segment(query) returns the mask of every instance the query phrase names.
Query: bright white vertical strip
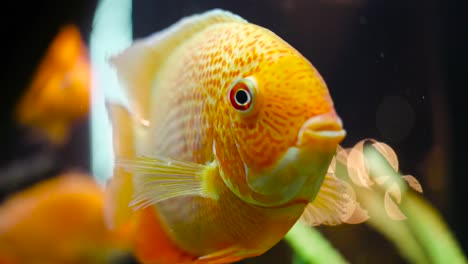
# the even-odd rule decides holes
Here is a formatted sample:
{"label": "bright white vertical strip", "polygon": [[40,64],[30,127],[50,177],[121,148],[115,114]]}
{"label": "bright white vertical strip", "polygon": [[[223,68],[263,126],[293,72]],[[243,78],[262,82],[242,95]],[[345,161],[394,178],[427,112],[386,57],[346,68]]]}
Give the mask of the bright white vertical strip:
{"label": "bright white vertical strip", "polygon": [[111,126],[105,106],[105,100],[119,101],[124,102],[124,97],[121,89],[118,83],[116,74],[114,69],[110,66],[108,61],[109,57],[119,52],[131,44],[132,36],[132,25],[131,16],[132,0],[99,0],[93,22],[93,28],[90,37],[90,53],[93,70],[92,85],[91,123],[90,127],[91,137],[91,158],[92,174],[97,181],[102,184],[112,176],[113,161],[112,136]]}

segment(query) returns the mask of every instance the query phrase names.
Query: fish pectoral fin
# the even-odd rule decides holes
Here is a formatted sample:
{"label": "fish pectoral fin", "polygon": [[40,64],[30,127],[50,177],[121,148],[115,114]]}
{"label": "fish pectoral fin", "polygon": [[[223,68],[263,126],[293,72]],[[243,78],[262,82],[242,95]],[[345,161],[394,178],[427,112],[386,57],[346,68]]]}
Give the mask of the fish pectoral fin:
{"label": "fish pectoral fin", "polygon": [[367,212],[361,208],[356,198],[353,188],[346,182],[338,178],[333,173],[327,173],[323,183],[314,201],[307,205],[300,219],[303,222],[308,225],[314,226],[321,225],[336,225],[344,223],[355,224],[361,223],[367,220],[368,218]]}
{"label": "fish pectoral fin", "polygon": [[134,198],[129,205],[138,209],[172,198],[182,196],[199,196],[214,199],[218,199],[217,188],[213,185],[214,177],[218,177],[218,165],[215,161],[208,165],[204,165],[192,162],[183,161],[161,156],[154,156],[150,157],[140,156],[133,159],[116,159],[116,165],[133,174],[134,190]]}

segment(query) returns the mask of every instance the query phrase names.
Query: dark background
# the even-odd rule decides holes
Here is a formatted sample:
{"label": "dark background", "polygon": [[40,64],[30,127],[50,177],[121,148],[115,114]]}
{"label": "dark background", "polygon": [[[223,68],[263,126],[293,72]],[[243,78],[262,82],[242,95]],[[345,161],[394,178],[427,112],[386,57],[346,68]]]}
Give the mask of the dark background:
{"label": "dark background", "polygon": [[[466,44],[468,29],[466,6],[462,1],[429,0],[425,1],[341,0],[292,0],[172,1],[138,0],[133,3],[134,38],[142,37],[166,27],[185,16],[216,7],[227,9],[242,16],[251,22],[268,28],[290,43],[314,64],[327,82],[336,106],[348,132],[344,145],[348,147],[364,138],[375,138],[390,144],[398,154],[402,172],[413,175],[420,180],[425,190],[424,196],[440,211],[466,253],[468,249],[468,218],[466,214],[467,166],[468,162],[465,158],[467,130],[465,124],[468,120],[465,106],[467,85]],[[52,149],[45,143],[31,143],[28,139],[28,132],[16,125],[12,117],[12,111],[31,78],[42,56],[62,25],[70,22],[79,26],[86,42],[89,38],[96,1],[75,0],[63,1],[19,1],[8,1],[2,9],[2,34],[2,88],[0,92],[0,183],[6,169],[13,164],[26,164],[40,156],[49,156],[56,161],[54,166],[32,171],[27,177],[0,187],[0,199],[39,180],[71,167],[89,170],[89,139],[87,122],[77,123],[69,143],[59,149]],[[394,247],[364,225],[359,227],[322,228],[324,232],[349,260],[359,263],[377,261],[389,263],[401,260],[393,248],[391,257],[385,253]],[[260,259],[284,262],[291,257],[285,244],[280,244]],[[351,241],[357,238],[351,234],[358,234],[359,243]],[[245,263],[260,263],[250,260]]]}

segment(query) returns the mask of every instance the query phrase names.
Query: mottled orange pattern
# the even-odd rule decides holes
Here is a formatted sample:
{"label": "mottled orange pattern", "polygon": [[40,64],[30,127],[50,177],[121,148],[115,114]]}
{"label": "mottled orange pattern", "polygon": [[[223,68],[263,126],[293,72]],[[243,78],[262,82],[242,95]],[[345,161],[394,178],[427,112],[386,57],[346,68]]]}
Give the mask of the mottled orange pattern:
{"label": "mottled orange pattern", "polygon": [[[140,102],[130,97],[131,110],[142,114],[149,123],[143,136],[136,136],[137,155],[160,156],[207,165],[215,160],[219,166],[219,175],[214,179],[219,195],[218,200],[196,196],[182,196],[162,201],[151,206],[170,239],[180,248],[180,255],[209,256],[206,260],[200,260],[196,263],[224,263],[261,254],[270,248],[281,239],[301,215],[309,200],[295,200],[273,207],[257,206],[248,202],[245,198],[252,197],[260,201],[272,198],[253,192],[246,181],[246,170],[259,175],[275,167],[288,149],[296,145],[299,131],[306,121],[316,116],[324,114],[336,115],[326,84],[313,66],[297,51],[271,31],[239,19],[228,18],[208,25],[183,37],[177,36],[184,41],[172,41],[178,46],[168,48],[164,45],[164,56],[157,54],[158,62],[148,62],[158,48],[158,42],[154,41],[154,47],[145,47],[148,53],[144,60],[158,70],[145,69],[132,62],[119,61],[121,78],[130,80],[129,91],[134,93]],[[229,93],[232,84],[243,78],[250,78],[256,83],[253,108],[246,113],[237,111],[231,104]],[[135,75],[148,76],[152,72],[151,81],[131,80]],[[155,263],[164,263],[161,257],[154,256]],[[126,139],[120,144],[134,144]],[[333,154],[336,145],[328,151]],[[323,175],[328,164],[324,162]],[[152,83],[147,87],[140,87],[146,83]],[[136,66],[125,70],[126,65]],[[156,236],[152,244],[158,244]]]}
{"label": "mottled orange pattern", "polygon": [[[245,178],[243,160],[247,166],[260,173],[274,164],[297,139],[298,130],[308,118],[335,110],[326,85],[317,71],[307,60],[288,44],[268,30],[251,24],[239,23],[225,23],[214,25],[199,33],[190,41],[183,45],[165,62],[168,66],[156,76],[154,87],[157,87],[153,95],[154,128],[151,136],[150,152],[202,163],[213,161],[213,143],[217,142],[216,152],[224,169],[240,183]],[[259,90],[253,113],[246,116],[239,114],[230,104],[228,97],[229,86],[235,79],[254,76],[257,81]]]}

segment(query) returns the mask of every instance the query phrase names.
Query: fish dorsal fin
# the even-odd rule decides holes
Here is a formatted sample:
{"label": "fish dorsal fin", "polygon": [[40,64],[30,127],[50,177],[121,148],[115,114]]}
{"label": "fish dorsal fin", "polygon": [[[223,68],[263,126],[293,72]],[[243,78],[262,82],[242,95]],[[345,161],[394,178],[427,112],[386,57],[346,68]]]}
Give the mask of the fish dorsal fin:
{"label": "fish dorsal fin", "polygon": [[354,224],[361,223],[367,220],[368,216],[366,211],[362,209],[357,201],[353,188],[346,182],[338,178],[333,173],[327,173],[323,183],[314,201],[307,205],[300,220],[304,223],[312,226],[323,225],[338,225],[344,223]]}
{"label": "fish dorsal fin", "polygon": [[212,25],[229,22],[248,23],[244,19],[230,12],[219,9],[214,9],[201,14],[193,15],[182,19],[168,28],[144,38],[137,40],[129,47],[119,54],[111,58],[110,62],[116,68],[118,76],[124,87],[132,111],[141,119],[149,120],[150,103],[152,90],[152,85],[155,78],[169,55],[182,43],[203,30]]}

